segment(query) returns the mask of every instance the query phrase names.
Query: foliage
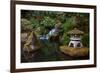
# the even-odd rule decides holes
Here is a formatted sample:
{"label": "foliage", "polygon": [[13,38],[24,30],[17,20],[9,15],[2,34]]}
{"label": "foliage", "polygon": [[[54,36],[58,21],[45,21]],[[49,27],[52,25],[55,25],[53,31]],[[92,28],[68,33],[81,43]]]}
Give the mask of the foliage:
{"label": "foliage", "polygon": [[64,33],[61,40],[62,42],[62,44],[67,45],[68,45],[68,44],[70,40],[69,36],[68,36],[66,32],[65,35]]}
{"label": "foliage", "polygon": [[75,25],[76,24],[75,17],[69,17],[71,18],[66,18],[66,20],[64,24],[63,23],[62,27],[65,33],[70,30],[73,29],[73,28]]}
{"label": "foliage", "polygon": [[89,47],[89,34],[85,34],[84,36],[83,34],[82,40],[83,46]]}
{"label": "foliage", "polygon": [[[30,21],[32,26],[35,30],[36,34],[39,35],[47,34],[50,30],[54,28],[54,27],[58,20],[59,21],[62,23],[61,30],[63,32],[59,33],[63,35],[62,38],[64,40],[62,40],[64,44],[67,44],[69,42],[69,38],[66,33],[70,30],[71,30],[76,27],[86,33],[89,34],[89,14],[87,13],[80,13],[66,12],[62,12],[48,11],[36,11],[26,10],[22,10],[21,13],[21,15],[22,13],[21,18],[25,18],[29,20]],[[84,41],[83,42],[87,43],[86,44],[85,44],[87,47],[88,42],[85,42],[85,41],[89,41],[87,40],[86,40]],[[87,35],[86,38],[89,38]]]}
{"label": "foliage", "polygon": [[40,23],[43,24],[44,27],[51,27],[55,25],[55,20],[49,17],[45,16],[42,22]]}

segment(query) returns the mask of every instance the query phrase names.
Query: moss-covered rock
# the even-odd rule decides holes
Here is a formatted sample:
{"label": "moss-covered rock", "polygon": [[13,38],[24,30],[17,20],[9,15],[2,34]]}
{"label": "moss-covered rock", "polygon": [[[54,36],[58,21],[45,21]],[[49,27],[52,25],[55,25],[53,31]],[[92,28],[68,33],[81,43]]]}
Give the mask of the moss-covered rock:
{"label": "moss-covered rock", "polygon": [[41,48],[41,44],[39,40],[38,40],[36,35],[35,34],[33,30],[28,37],[28,38],[25,44],[24,45],[23,50],[29,52],[35,51],[36,50],[40,48]]}
{"label": "moss-covered rock", "polygon": [[89,48],[84,47],[80,48],[75,48],[64,46],[60,46],[60,51],[67,55],[74,57],[84,57],[89,55]]}
{"label": "moss-covered rock", "polygon": [[21,18],[21,32],[25,31],[29,31],[33,29],[31,22],[28,20],[23,18],[22,20]]}

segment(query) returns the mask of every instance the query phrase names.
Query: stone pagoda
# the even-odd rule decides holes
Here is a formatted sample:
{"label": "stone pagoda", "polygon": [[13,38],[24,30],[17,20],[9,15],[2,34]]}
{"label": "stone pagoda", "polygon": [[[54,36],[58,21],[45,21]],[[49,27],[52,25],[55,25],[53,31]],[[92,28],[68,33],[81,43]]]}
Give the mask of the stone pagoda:
{"label": "stone pagoda", "polygon": [[81,36],[84,32],[79,30],[76,28],[74,28],[74,29],[68,32],[69,33],[66,33],[70,35],[70,41],[68,47],[79,48],[83,47],[83,45],[81,41]]}

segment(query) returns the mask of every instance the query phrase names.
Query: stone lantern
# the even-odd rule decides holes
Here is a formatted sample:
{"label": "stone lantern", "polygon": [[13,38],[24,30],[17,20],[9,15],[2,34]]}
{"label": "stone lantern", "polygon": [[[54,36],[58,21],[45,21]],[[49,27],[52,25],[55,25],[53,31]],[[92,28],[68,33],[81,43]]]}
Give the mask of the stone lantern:
{"label": "stone lantern", "polygon": [[79,30],[76,28],[74,28],[74,29],[68,32],[69,33],[66,33],[70,35],[70,41],[68,47],[79,48],[83,47],[83,45],[81,41],[81,36],[84,32]]}

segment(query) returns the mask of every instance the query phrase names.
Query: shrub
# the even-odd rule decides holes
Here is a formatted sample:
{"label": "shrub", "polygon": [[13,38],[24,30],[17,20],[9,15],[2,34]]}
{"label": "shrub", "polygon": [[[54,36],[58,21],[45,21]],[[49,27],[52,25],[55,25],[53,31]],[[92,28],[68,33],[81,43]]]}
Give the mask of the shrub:
{"label": "shrub", "polygon": [[65,32],[62,37],[61,41],[63,45],[68,45],[68,44],[70,40],[70,38]]}
{"label": "shrub", "polygon": [[82,40],[83,46],[88,47],[89,47],[89,34],[85,34],[84,36],[83,34]]}

